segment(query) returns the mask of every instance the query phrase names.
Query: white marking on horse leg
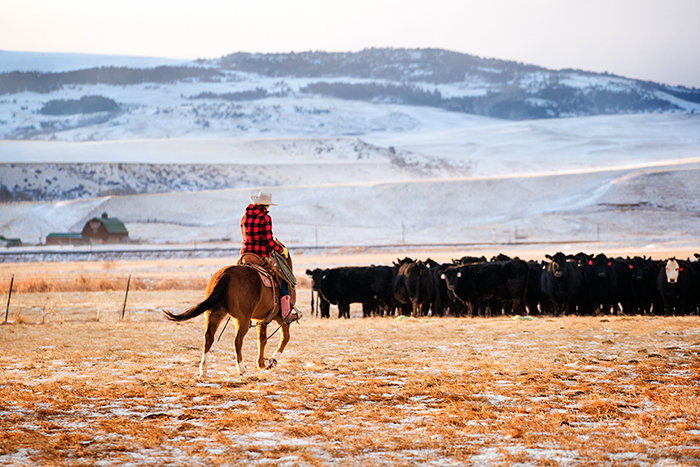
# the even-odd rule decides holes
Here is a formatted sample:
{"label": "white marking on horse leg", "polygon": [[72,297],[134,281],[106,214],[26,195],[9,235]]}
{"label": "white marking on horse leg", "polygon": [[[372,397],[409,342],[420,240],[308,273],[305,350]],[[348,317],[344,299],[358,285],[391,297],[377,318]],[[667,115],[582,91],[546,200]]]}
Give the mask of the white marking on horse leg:
{"label": "white marking on horse leg", "polygon": [[245,365],[243,361],[239,362],[237,362],[237,368],[239,375],[243,375],[246,371],[246,369]]}
{"label": "white marking on horse leg", "polygon": [[202,379],[206,378],[207,370],[207,353],[203,353],[202,355],[202,359],[200,365],[200,369],[199,378]]}

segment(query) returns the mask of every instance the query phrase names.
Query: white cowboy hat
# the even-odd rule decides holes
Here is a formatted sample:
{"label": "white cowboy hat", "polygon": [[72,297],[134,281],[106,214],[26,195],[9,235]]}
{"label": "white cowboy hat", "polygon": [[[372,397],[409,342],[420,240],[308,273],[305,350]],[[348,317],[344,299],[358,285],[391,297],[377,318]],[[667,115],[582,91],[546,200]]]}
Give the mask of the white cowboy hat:
{"label": "white cowboy hat", "polygon": [[261,205],[269,206],[272,205],[277,205],[274,203],[272,203],[272,195],[269,193],[267,193],[260,191],[257,196],[251,196],[250,199],[252,202]]}

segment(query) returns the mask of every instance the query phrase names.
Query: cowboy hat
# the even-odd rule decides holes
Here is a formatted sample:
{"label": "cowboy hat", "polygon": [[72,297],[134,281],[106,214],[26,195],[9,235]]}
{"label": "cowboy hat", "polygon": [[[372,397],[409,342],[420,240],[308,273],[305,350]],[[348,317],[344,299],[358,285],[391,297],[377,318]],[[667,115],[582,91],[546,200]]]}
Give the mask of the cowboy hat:
{"label": "cowboy hat", "polygon": [[261,205],[269,206],[272,205],[277,205],[274,203],[272,203],[272,195],[269,193],[267,193],[260,191],[257,196],[251,196],[250,199],[252,202]]}

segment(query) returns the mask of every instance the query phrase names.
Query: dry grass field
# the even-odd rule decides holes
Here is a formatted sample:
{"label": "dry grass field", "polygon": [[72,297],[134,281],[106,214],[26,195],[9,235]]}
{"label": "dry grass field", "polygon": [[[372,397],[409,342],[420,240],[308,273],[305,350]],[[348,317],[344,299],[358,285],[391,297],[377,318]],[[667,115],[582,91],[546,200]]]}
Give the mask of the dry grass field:
{"label": "dry grass field", "polygon": [[[7,324],[0,326],[0,465],[478,465],[564,465],[687,466],[700,465],[700,317],[491,318],[362,319],[358,306],[349,320],[322,320],[309,316],[309,290],[302,287],[299,304],[306,317],[292,328],[292,339],[279,365],[273,370],[255,370],[255,331],[249,332],[243,348],[248,374],[236,376],[230,325],[214,347],[207,381],[196,380],[205,320],[200,318],[180,325],[163,320],[160,309],[181,310],[203,298],[203,285],[218,265],[213,260],[172,263],[98,264],[94,263],[0,264],[0,281],[9,283],[10,272],[17,271],[16,286],[43,278],[45,289],[14,291]],[[86,285],[74,292],[51,284],[72,282],[82,274],[84,285],[100,279],[117,281],[105,290]],[[125,318],[121,321],[126,269],[145,285],[130,291]],[[274,351],[279,333],[268,346],[268,355]]]}

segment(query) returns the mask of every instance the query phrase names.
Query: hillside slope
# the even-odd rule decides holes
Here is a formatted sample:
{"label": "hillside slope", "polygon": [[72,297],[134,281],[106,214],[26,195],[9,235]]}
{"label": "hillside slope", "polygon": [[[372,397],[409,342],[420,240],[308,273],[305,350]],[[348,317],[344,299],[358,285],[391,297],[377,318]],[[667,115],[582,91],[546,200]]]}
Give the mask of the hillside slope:
{"label": "hillside slope", "polygon": [[[196,138],[280,136],[341,136],[382,133],[388,130],[412,131],[417,123],[405,113],[394,109],[409,106],[446,110],[453,113],[511,120],[524,120],[582,116],[652,113],[700,113],[700,91],[579,70],[551,70],[516,62],[481,58],[438,49],[370,49],[355,53],[252,54],[236,53],[217,60],[142,68],[107,66],[56,72],[28,71],[8,71],[0,74],[0,139],[81,141],[179,137]],[[98,99],[105,103],[102,109],[79,104]]]}

